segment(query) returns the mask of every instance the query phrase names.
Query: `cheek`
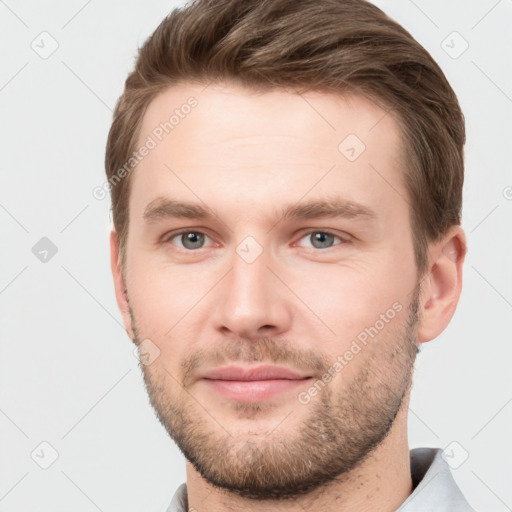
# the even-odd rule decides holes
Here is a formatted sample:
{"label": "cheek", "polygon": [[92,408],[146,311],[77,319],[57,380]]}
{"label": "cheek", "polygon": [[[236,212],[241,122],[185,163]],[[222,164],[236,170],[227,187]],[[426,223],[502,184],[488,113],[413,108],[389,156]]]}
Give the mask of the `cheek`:
{"label": "cheek", "polygon": [[192,266],[173,266],[158,264],[150,259],[133,259],[129,274],[128,285],[130,301],[135,317],[136,325],[139,335],[152,340],[157,344],[162,352],[177,350],[177,339],[182,347],[191,341],[198,338],[198,330],[204,326],[205,319],[197,316],[201,314],[201,307],[208,292],[214,286],[217,273],[211,269],[204,269],[200,271]]}
{"label": "cheek", "polygon": [[128,275],[127,286],[129,294],[130,304],[134,313],[138,331],[141,336],[158,339],[173,325],[173,302],[179,295],[176,291],[176,285],[167,277],[150,265],[132,260]]}
{"label": "cheek", "polygon": [[[314,315],[306,311],[300,320],[301,326],[295,326],[296,331],[302,331],[312,341],[325,331],[319,349],[333,363],[340,359],[345,377],[352,378],[372,359],[382,359],[390,350],[393,344],[399,342],[398,338],[408,318],[409,293],[414,283],[414,277],[388,263],[383,259],[380,264],[372,264],[363,269],[359,266],[332,266],[318,267],[318,271],[295,277],[292,287],[300,298],[304,297],[308,308]],[[325,329],[324,324],[328,326],[329,330]]]}
{"label": "cheek", "polygon": [[[333,332],[323,339],[318,349],[324,353],[331,366],[329,372],[334,375],[333,385],[345,390],[349,383],[360,376],[365,369],[373,368],[370,373],[379,372],[383,366],[387,368],[391,366],[390,356],[398,345],[403,344],[409,315],[409,299],[407,287],[399,286],[392,287],[388,282],[340,274],[332,277],[323,288],[323,293],[312,293],[303,288],[302,293],[307,294],[309,307]],[[314,336],[317,331],[318,321],[312,316],[306,331],[311,334],[310,339],[314,341]]]}
{"label": "cheek", "polygon": [[294,283],[290,286],[304,301],[308,308],[336,330],[335,326],[351,331],[355,328],[360,328],[376,321],[381,313],[385,313],[397,301],[403,303],[409,291],[413,288],[414,282],[412,276],[408,277],[399,271],[388,266],[368,265],[364,268],[360,265],[327,265],[318,267],[300,275],[287,274],[287,282]]}

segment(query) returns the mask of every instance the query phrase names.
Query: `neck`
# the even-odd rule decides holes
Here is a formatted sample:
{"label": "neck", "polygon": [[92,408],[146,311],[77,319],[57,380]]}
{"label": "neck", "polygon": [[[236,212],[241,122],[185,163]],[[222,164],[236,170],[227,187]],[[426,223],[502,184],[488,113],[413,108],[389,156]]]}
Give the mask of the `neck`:
{"label": "neck", "polygon": [[306,510],[315,510],[319,512],[341,511],[345,512],[378,510],[384,512],[394,512],[412,492],[412,482],[410,470],[410,459],[407,438],[406,418],[408,406],[405,399],[389,434],[379,446],[359,465],[349,473],[338,477],[329,484],[293,500],[278,501],[274,500],[256,501],[242,498],[212,486],[204,480],[188,461],[186,467],[189,510],[200,512],[223,512],[244,510],[246,512],[302,512]]}

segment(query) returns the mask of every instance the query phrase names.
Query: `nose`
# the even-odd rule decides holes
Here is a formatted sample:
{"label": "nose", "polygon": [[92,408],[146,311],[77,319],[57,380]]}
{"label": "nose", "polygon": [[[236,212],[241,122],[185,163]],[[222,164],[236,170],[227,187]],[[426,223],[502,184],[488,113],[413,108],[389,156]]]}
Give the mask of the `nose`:
{"label": "nose", "polygon": [[214,315],[215,327],[224,334],[230,334],[248,339],[266,336],[276,336],[290,330],[293,315],[292,304],[289,292],[276,276],[278,267],[267,252],[263,250],[262,254],[251,263],[235,252],[231,260],[231,270],[221,284],[221,288],[216,296],[217,304]]}

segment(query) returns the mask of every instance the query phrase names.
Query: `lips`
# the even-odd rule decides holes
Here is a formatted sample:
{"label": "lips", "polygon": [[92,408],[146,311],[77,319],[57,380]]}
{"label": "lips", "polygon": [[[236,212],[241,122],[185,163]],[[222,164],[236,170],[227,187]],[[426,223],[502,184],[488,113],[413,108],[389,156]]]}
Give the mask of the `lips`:
{"label": "lips", "polygon": [[310,375],[294,371],[285,367],[272,366],[266,365],[264,366],[252,367],[226,366],[210,370],[201,375],[200,378],[213,380],[236,381],[254,381],[277,380],[283,379],[286,380],[302,380],[310,377]]}
{"label": "lips", "polygon": [[309,383],[311,376],[283,367],[265,365],[256,367],[243,367],[231,365],[213,369],[206,372],[200,376],[199,382],[206,386],[207,390],[225,399],[243,402],[260,402],[275,399],[282,395],[289,396],[292,392],[296,393],[298,389],[305,386]]}

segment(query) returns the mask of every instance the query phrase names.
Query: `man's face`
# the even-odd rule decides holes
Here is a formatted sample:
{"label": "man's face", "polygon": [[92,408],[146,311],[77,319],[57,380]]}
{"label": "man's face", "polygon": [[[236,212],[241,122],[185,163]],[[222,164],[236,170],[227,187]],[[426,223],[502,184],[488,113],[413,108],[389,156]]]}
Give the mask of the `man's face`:
{"label": "man's face", "polygon": [[[143,368],[150,399],[163,425],[202,477],[210,483],[254,499],[291,497],[310,491],[355,467],[385,438],[407,394],[416,348],[418,284],[406,190],[402,182],[400,138],[395,120],[365,98],[315,92],[299,95],[282,90],[258,94],[235,86],[181,84],[155,98],[145,115],[139,140],[141,144],[192,95],[198,104],[187,112],[139,164],[132,177],[125,277],[132,329],[138,345],[159,357]],[[246,383],[204,378],[208,372],[225,366],[258,367],[266,364],[295,371],[301,379]],[[198,208],[177,208],[178,201]],[[335,207],[338,215],[327,213]]]}

